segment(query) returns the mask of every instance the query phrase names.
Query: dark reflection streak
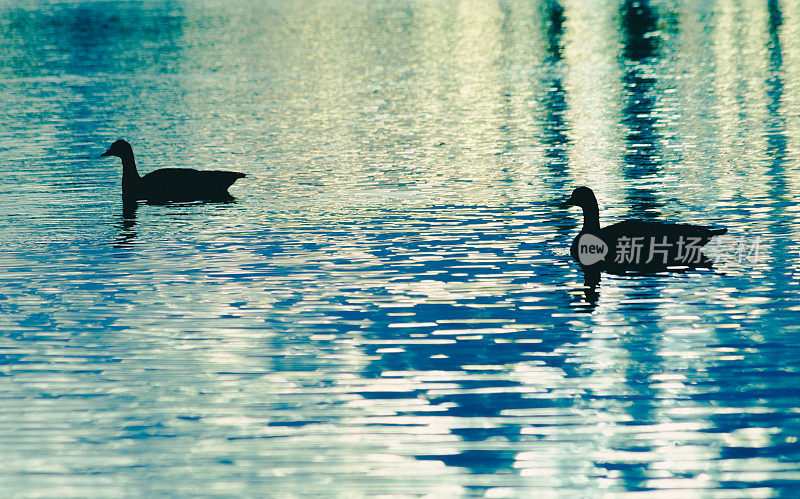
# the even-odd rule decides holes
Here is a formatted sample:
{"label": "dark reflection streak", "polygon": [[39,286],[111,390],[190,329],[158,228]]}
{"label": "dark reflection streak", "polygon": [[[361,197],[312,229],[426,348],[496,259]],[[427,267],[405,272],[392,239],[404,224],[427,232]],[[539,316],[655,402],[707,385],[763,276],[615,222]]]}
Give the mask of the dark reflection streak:
{"label": "dark reflection streak", "polygon": [[767,156],[773,159],[770,168],[770,200],[786,199],[787,189],[784,173],[784,164],[786,160],[786,135],[785,118],[781,110],[784,88],[782,73],[782,65],[783,61],[780,36],[779,32],[782,24],[782,17],[777,0],[770,0],[768,4],[769,14],[769,30],[768,59],[770,76],[766,83],[768,100],[767,107],[769,118],[767,125]]}
{"label": "dark reflection streak", "polygon": [[623,125],[627,128],[625,162],[623,174],[627,181],[628,192],[627,201],[631,211],[632,218],[659,218],[662,204],[652,189],[639,187],[641,180],[656,176],[661,170],[660,157],[657,144],[661,137],[655,126],[656,118],[653,113],[656,106],[654,91],[656,78],[646,75],[644,65],[651,63],[659,56],[658,38],[648,35],[657,29],[658,16],[647,0],[642,1],[626,0],[622,8],[621,20],[624,39],[624,59],[625,70],[623,80],[628,99],[623,111]]}
{"label": "dark reflection streak", "polygon": [[[769,169],[769,193],[767,198],[776,202],[791,198],[787,184],[785,166],[787,162],[787,141],[786,120],[782,107],[784,90],[782,49],[780,31],[783,21],[778,0],[771,0],[767,3],[769,11],[769,29],[768,58],[769,78],[766,83],[767,87],[767,111],[769,116],[767,126],[767,157],[772,159]],[[791,240],[788,236],[787,224],[779,222],[772,227],[772,233],[782,235],[773,239],[773,250],[783,254],[791,254]],[[771,263],[775,272],[788,276],[793,274],[794,269],[789,267],[784,259],[774,259]],[[777,203],[772,218],[778,222],[790,218],[785,213],[785,206],[781,203]],[[785,287],[785,291],[792,296],[796,294],[796,289]],[[786,281],[779,281],[778,286],[785,286]]]}
{"label": "dark reflection streak", "polygon": [[[544,114],[541,119],[543,130],[541,140],[545,148],[544,155],[549,173],[547,181],[553,192],[564,193],[570,190],[573,180],[567,175],[569,140],[567,133],[569,126],[565,119],[567,104],[561,73],[563,36],[565,16],[563,7],[555,0],[545,2],[542,17],[545,21],[544,31],[546,35],[548,57],[546,66],[549,72],[543,78],[544,95],[542,99]],[[558,224],[560,236],[567,246],[573,227],[569,224]],[[562,216],[567,216],[566,210],[554,210]],[[591,306],[597,300],[592,300],[586,297]]]}
{"label": "dark reflection streak", "polygon": [[[657,119],[654,113],[656,106],[656,78],[647,74],[647,66],[652,66],[660,54],[657,38],[650,34],[656,32],[659,16],[647,1],[626,0],[621,10],[621,27],[624,43],[623,52],[624,92],[628,97],[622,112],[622,123],[627,130],[623,174],[626,181],[626,199],[633,219],[661,219],[660,209],[663,205],[657,194],[650,187],[641,187],[642,181],[659,176],[662,168],[658,143],[662,138],[656,127]],[[595,271],[584,275],[585,299],[590,312],[599,298],[598,287],[601,275]]]}
{"label": "dark reflection streak", "polygon": [[[656,143],[662,138],[655,127],[656,120],[653,114],[656,104],[654,90],[656,79],[645,74],[646,66],[651,66],[660,54],[656,39],[647,34],[656,31],[658,16],[647,0],[626,0],[622,8],[621,24],[624,40],[624,83],[628,98],[623,111],[622,121],[628,132],[626,138],[627,143],[623,173],[626,183],[628,204],[631,208],[632,218],[659,218],[661,204],[652,189],[641,186],[643,180],[659,175],[661,168],[659,153]],[[659,318],[651,308],[642,308],[635,335],[624,335],[622,347],[630,354],[630,361],[625,372],[626,392],[622,397],[631,404],[626,409],[635,424],[647,424],[653,421],[656,410],[655,402],[658,391],[652,387],[650,375],[655,366],[660,366],[664,360],[658,355],[659,348],[656,340],[664,333],[659,326]],[[628,491],[642,488],[649,477],[647,463],[635,463],[623,465],[620,470]],[[641,286],[628,292],[636,298],[656,301],[659,297],[658,276],[637,281]],[[618,450],[631,450],[636,445],[631,443],[630,447],[626,445]]]}
{"label": "dark reflection streak", "polygon": [[[539,83],[543,89],[541,100],[544,113],[538,120],[542,125],[542,134],[541,139],[545,147],[544,156],[546,160],[545,166],[549,171],[547,181],[552,191],[558,193],[567,192],[572,181],[567,175],[569,139],[567,134],[568,124],[565,119],[567,103],[561,75],[562,51],[565,17],[564,9],[557,0],[547,0],[542,6],[541,17],[544,21],[543,30],[547,39],[545,64],[546,72]],[[590,313],[596,306],[598,295],[596,291],[596,280],[594,276],[584,279],[585,301],[572,303],[573,308]],[[504,16],[503,33],[511,32],[514,28],[509,21],[513,13],[507,2],[502,2],[501,7]],[[556,225],[560,239],[566,242],[574,227],[565,221]],[[512,120],[510,90],[504,94],[510,122]],[[507,150],[513,149],[513,140],[509,139]],[[564,217],[566,213],[555,210],[556,214]],[[503,129],[510,137],[513,130]]]}
{"label": "dark reflection streak", "polygon": [[562,179],[553,186],[559,188],[564,187],[566,182],[565,169],[568,163],[567,152],[568,145],[567,126],[564,117],[567,107],[563,84],[559,66],[561,62],[561,40],[563,33],[564,16],[562,7],[555,0],[546,3],[546,11],[544,17],[547,23],[545,27],[548,43],[547,51],[549,60],[547,66],[552,73],[544,80],[545,90],[543,101],[545,112],[543,119],[544,132],[543,141],[546,147],[545,155],[552,177]]}
{"label": "dark reflection streak", "polygon": [[[515,137],[519,133],[507,124],[514,122],[514,103],[511,85],[506,83],[502,92],[497,98],[502,101],[503,116],[505,123],[499,128],[503,134],[503,151],[507,153],[511,152],[516,148]],[[512,17],[513,11],[507,2],[500,2],[499,7],[503,19],[501,25],[500,36],[501,50],[500,52],[501,56],[500,64],[501,68],[506,67],[509,63],[506,54],[513,53],[514,45],[514,41],[511,35],[513,32]],[[503,180],[507,182],[513,182],[514,178],[508,168],[503,168],[502,171],[505,175]]]}
{"label": "dark reflection streak", "polygon": [[[556,1],[546,2],[546,11],[543,16],[546,21],[547,49],[549,66],[553,71],[549,80],[546,80],[546,92],[543,104],[545,110],[543,142],[546,146],[545,156],[550,172],[551,186],[555,192],[567,192],[569,189],[567,184],[570,180],[566,175],[568,159],[569,138],[567,134],[568,126],[564,116],[567,109],[567,101],[559,66],[562,60],[562,44],[565,16],[563,7]],[[595,309],[599,296],[597,290],[598,276],[584,276],[584,302],[573,303],[572,307],[588,314]],[[559,226],[559,231],[566,241],[572,229],[569,225]]]}
{"label": "dark reflection streak", "polygon": [[548,25],[546,30],[548,42],[548,51],[551,58],[555,61],[560,61],[562,58],[562,40],[564,28],[564,10],[557,0],[553,0],[547,3],[547,11],[546,16]]}
{"label": "dark reflection streak", "polygon": [[[549,180],[553,192],[565,193],[569,191],[572,180],[565,174],[568,163],[569,138],[567,134],[569,126],[565,119],[568,104],[560,70],[562,59],[562,49],[565,18],[564,8],[556,1],[548,1],[543,17],[546,23],[548,66],[551,71],[549,78],[545,79],[545,95],[543,99],[544,116],[542,120],[544,129],[542,140],[546,148],[544,155],[547,160],[546,164],[550,171]],[[588,313],[594,310],[598,300],[597,285],[600,277],[592,275],[584,277],[584,302],[573,303],[573,308]],[[560,235],[566,242],[574,227],[569,224],[558,224]],[[565,215],[566,211],[559,214]]]}
{"label": "dark reflection streak", "polygon": [[[542,139],[547,148],[544,155],[547,160],[545,166],[551,171],[547,180],[553,192],[561,193],[569,190],[569,185],[572,181],[566,174],[568,155],[569,139],[567,135],[568,125],[564,117],[567,106],[559,65],[562,60],[562,49],[565,18],[564,9],[556,0],[545,2],[540,13],[547,41],[545,66],[548,70],[539,83],[544,90],[542,98],[542,107],[545,111],[540,119],[543,130]],[[598,296],[596,289],[597,280],[592,276],[584,280],[585,294],[585,301],[572,303],[573,308],[590,313],[595,308]],[[506,46],[512,46],[511,37],[514,27],[511,21],[514,13],[508,2],[501,2],[500,7],[503,17],[502,27],[503,41]],[[506,119],[510,122],[514,121],[511,89],[507,88],[502,97],[505,103]],[[505,125],[502,129],[507,137],[505,151],[511,151],[515,148],[514,131]],[[566,241],[573,228],[573,224],[566,223],[557,223],[559,237]],[[507,181],[514,180],[508,175]],[[555,210],[560,215],[566,214]]]}

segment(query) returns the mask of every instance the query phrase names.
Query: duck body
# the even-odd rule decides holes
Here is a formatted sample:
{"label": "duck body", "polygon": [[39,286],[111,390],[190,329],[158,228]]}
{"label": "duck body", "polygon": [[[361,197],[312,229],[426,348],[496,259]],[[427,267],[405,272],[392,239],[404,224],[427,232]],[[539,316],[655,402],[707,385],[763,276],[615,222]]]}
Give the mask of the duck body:
{"label": "duck body", "polygon": [[235,199],[229,194],[228,189],[237,179],[245,177],[243,173],[227,171],[204,171],[186,168],[166,168],[153,171],[141,177],[138,173],[130,144],[123,140],[117,140],[102,156],[116,156],[121,158],[123,167],[122,188],[122,194],[125,201],[145,200],[152,203],[182,202],[197,201],[229,201]]}
{"label": "duck body", "polygon": [[229,200],[234,198],[229,194],[228,189],[236,180],[245,176],[245,174],[227,171],[203,171],[186,168],[165,168],[150,172],[128,187],[128,193],[123,189],[123,196],[133,199],[154,202],[209,200]]}
{"label": "duck body", "polygon": [[584,212],[584,225],[581,231],[571,244],[570,253],[585,270],[603,270],[613,273],[638,272],[654,272],[668,270],[672,268],[689,268],[710,267],[712,262],[701,250],[714,236],[724,234],[727,229],[688,224],[680,224],[635,220],[628,220],[601,228],[599,222],[599,209],[593,192],[588,187],[578,187],[564,205],[580,206]]}

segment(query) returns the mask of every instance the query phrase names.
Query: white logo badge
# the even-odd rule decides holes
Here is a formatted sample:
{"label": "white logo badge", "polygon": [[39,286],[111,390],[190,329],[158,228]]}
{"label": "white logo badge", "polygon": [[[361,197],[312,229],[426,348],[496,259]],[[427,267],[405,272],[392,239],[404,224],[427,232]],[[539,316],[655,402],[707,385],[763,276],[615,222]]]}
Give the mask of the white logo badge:
{"label": "white logo badge", "polygon": [[578,241],[578,259],[581,264],[587,266],[592,265],[604,259],[608,252],[608,248],[604,241],[597,237],[591,234],[582,234]]}

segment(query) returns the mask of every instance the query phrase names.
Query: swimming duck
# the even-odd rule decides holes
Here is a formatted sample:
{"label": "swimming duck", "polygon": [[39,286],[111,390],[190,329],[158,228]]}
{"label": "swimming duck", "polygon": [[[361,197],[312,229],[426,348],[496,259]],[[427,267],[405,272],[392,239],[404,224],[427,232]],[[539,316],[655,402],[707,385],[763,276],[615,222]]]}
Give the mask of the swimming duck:
{"label": "swimming duck", "polygon": [[137,171],[131,144],[121,139],[114,142],[110,147],[101,157],[116,156],[121,159],[123,168],[122,183],[122,189],[123,199],[127,201],[144,200],[156,203],[163,203],[171,201],[185,202],[190,201],[229,201],[234,198],[226,191],[237,179],[245,177],[244,173],[225,171],[202,171],[185,168],[166,168],[153,171],[141,177]]}
{"label": "swimming duck", "polygon": [[570,253],[581,265],[584,269],[601,269],[613,272],[640,271],[646,272],[664,270],[670,267],[709,267],[712,261],[699,250],[708,243],[713,236],[726,233],[726,229],[687,224],[675,224],[635,220],[627,220],[602,228],[600,227],[598,202],[593,192],[589,187],[577,187],[572,193],[570,197],[562,206],[577,206],[582,208],[584,217],[583,228],[571,245]]}

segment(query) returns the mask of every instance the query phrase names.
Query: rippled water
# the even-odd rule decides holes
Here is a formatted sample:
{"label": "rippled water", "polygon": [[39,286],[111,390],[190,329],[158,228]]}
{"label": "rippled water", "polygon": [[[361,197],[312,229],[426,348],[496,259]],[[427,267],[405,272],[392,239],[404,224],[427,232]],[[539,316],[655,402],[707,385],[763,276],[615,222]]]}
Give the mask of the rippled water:
{"label": "rippled water", "polygon": [[[639,492],[686,496],[757,497],[792,494],[800,485],[800,336],[800,208],[800,6],[794,2],[439,1],[70,1],[0,0],[0,456],[0,485],[5,495],[62,496],[383,494],[518,497]],[[592,185],[600,200],[604,225],[631,216],[726,226],[729,233],[716,241],[716,268],[668,275],[604,276],[593,297],[567,250],[581,223],[580,213],[557,207],[576,185]],[[237,203],[141,206],[130,216],[121,211],[119,163],[97,157],[119,136],[132,142],[141,171],[167,166],[238,170],[249,174],[231,189]]]}

